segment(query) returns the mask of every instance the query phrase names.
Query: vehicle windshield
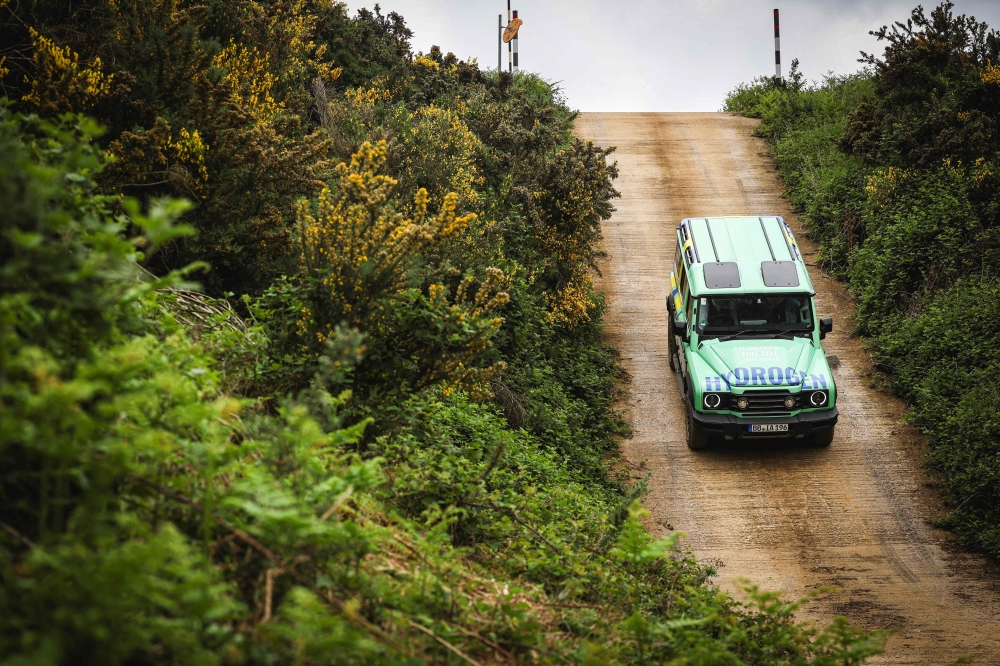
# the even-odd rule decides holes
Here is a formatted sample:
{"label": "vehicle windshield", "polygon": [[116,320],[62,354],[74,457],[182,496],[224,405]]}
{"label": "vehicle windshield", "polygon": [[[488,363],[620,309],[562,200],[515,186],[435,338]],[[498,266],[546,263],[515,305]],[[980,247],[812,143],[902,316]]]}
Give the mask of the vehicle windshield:
{"label": "vehicle windshield", "polygon": [[811,297],[807,295],[742,295],[719,297],[703,297],[699,299],[697,321],[699,330],[702,335],[726,335],[738,332],[755,333],[775,333],[788,332],[792,333],[812,331],[813,323]]}

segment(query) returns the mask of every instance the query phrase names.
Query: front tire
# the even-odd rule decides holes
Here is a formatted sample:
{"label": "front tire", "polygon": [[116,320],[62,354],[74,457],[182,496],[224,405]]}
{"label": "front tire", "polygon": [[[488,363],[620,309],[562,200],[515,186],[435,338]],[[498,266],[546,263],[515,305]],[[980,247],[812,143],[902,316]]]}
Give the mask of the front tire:
{"label": "front tire", "polygon": [[830,427],[817,431],[810,436],[809,445],[817,448],[825,448],[830,446],[834,438],[835,426]]}
{"label": "front tire", "polygon": [[707,432],[697,426],[690,411],[686,409],[686,434],[687,446],[693,450],[703,450],[707,448],[711,445],[712,441]]}

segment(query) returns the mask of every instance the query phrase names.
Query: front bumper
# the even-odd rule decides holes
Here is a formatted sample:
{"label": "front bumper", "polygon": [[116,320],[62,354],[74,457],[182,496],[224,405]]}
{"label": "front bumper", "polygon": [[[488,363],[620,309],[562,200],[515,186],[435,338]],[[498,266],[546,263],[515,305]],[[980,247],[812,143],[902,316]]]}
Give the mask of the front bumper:
{"label": "front bumper", "polygon": [[[708,414],[692,411],[694,423],[712,437],[769,439],[779,437],[796,437],[807,436],[816,431],[835,426],[838,420],[839,414],[837,407],[831,409],[813,412],[804,412],[794,416],[748,418],[722,414]],[[762,423],[789,423],[789,430],[787,434],[750,434],[748,425]]]}

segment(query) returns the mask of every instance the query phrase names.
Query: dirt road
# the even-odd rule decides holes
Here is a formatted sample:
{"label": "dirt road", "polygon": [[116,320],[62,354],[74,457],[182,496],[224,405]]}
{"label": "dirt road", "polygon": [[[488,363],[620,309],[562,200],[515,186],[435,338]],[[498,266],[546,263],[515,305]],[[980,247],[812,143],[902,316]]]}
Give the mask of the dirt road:
{"label": "dirt road", "polygon": [[797,597],[820,586],[835,585],[843,591],[814,601],[802,611],[802,618],[822,623],[838,614],[865,628],[899,627],[879,663],[946,663],[968,653],[980,664],[1000,664],[1000,592],[998,572],[978,557],[962,554],[947,535],[926,525],[925,519],[936,511],[934,490],[928,489],[921,462],[925,450],[920,440],[897,420],[903,405],[872,389],[863,373],[868,365],[859,341],[847,337],[852,309],[841,285],[810,266],[821,316],[833,315],[836,331],[825,340],[826,351],[842,360],[835,373],[841,422],[829,451],[779,445],[734,446],[698,453],[686,448],[681,396],[668,362],[666,305],[676,223],[688,216],[779,214],[791,222],[810,265],[816,252],[786,202],[762,141],[751,136],[754,120],[721,114],[583,114],[576,122],[576,135],[604,146],[618,146],[621,197],[614,218],[604,225],[604,246],[609,254],[599,286],[610,297],[609,329],[631,377],[629,404],[635,436],[625,444],[627,458],[651,472],[651,493],[646,502],[657,529],[685,531],[687,545],[699,558],[722,561],[718,582],[732,591],[737,577]]}

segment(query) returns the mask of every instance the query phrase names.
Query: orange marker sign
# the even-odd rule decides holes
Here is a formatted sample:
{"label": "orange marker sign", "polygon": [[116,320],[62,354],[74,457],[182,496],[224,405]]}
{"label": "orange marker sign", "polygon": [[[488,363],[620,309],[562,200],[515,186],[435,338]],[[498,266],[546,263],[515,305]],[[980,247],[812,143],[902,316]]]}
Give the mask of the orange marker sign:
{"label": "orange marker sign", "polygon": [[503,32],[503,42],[508,43],[516,37],[519,28],[523,22],[520,18],[513,18]]}

